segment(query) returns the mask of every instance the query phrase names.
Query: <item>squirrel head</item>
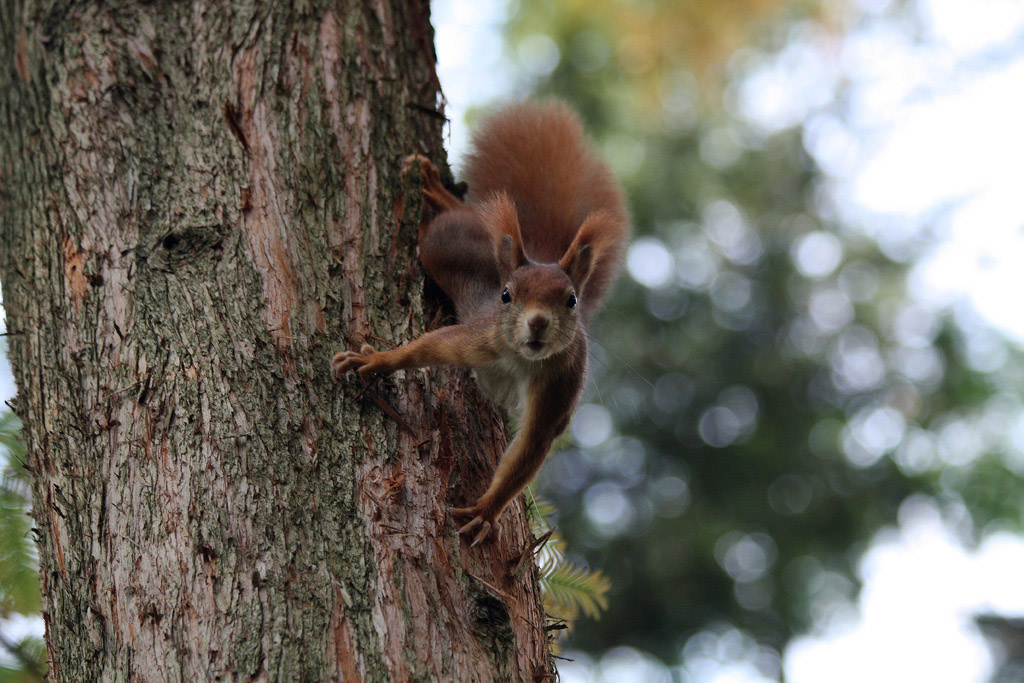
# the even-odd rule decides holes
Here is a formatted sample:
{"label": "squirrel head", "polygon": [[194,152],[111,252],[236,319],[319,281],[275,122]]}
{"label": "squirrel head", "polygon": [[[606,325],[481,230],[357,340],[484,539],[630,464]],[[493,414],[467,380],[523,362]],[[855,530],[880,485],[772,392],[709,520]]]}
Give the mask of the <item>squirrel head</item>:
{"label": "squirrel head", "polygon": [[578,288],[567,274],[557,265],[528,264],[516,268],[506,280],[500,294],[501,300],[498,319],[504,341],[517,353],[528,360],[542,360],[565,350],[573,341],[581,324],[578,309]]}
{"label": "squirrel head", "polygon": [[539,264],[531,262],[525,254],[514,210],[509,201],[504,221],[499,224],[496,260],[502,283],[498,321],[505,342],[517,353],[528,360],[542,360],[563,351],[572,344],[581,325],[579,301],[593,266],[593,248],[575,240],[558,264]]}

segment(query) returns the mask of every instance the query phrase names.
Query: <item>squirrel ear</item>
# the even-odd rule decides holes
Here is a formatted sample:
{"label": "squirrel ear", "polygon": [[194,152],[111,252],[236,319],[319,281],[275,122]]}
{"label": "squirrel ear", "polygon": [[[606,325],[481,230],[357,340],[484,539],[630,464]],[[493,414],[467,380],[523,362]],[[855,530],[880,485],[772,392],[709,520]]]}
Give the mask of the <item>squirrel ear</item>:
{"label": "squirrel ear", "polygon": [[508,195],[502,192],[491,197],[478,207],[485,228],[496,238],[496,257],[499,274],[503,282],[509,278],[514,270],[528,262],[522,243],[517,211],[514,203]]}
{"label": "squirrel ear", "polygon": [[572,242],[559,262],[560,266],[572,280],[578,292],[582,291],[588,280],[597,272],[595,280],[587,294],[588,297],[599,296],[609,277],[609,270],[613,268],[621,242],[625,240],[625,235],[628,225],[624,217],[605,210],[599,210],[590,214],[578,229]]}
{"label": "squirrel ear", "polygon": [[525,262],[525,258],[522,252],[521,245],[518,245],[510,235],[503,235],[500,238],[497,250],[497,264],[500,277],[503,283],[511,277],[513,271]]}
{"label": "squirrel ear", "polygon": [[573,250],[568,251],[563,257],[559,264],[569,277],[573,283],[577,291],[581,293],[593,267],[593,250],[589,244],[584,244]]}

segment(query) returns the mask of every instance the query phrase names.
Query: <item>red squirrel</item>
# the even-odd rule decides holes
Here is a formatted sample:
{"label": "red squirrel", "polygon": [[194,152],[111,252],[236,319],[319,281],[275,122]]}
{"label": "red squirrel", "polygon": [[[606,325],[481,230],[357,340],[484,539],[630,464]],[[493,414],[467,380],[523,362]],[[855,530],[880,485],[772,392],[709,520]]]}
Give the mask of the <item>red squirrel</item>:
{"label": "red squirrel", "polygon": [[443,187],[437,167],[419,154],[406,159],[406,168],[418,164],[424,177],[424,201],[440,214],[420,228],[418,257],[429,275],[453,301],[459,324],[436,329],[398,348],[378,352],[366,343],[358,352],[342,351],[333,357],[332,370],[336,377],[356,369],[365,380],[375,374],[432,366],[458,366],[474,369],[481,390],[518,420],[518,430],[502,457],[487,491],[470,508],[452,508],[452,515],[468,520],[458,534],[476,533],[472,546],[486,539],[504,508],[535,476],[555,439],[568,427],[584,383],[588,350],[586,326],[614,281],[630,227],[621,189],[607,165],[591,149],[578,116],[565,105],[554,101],[511,104],[487,116],[473,136],[464,172],[470,189],[465,204]]}

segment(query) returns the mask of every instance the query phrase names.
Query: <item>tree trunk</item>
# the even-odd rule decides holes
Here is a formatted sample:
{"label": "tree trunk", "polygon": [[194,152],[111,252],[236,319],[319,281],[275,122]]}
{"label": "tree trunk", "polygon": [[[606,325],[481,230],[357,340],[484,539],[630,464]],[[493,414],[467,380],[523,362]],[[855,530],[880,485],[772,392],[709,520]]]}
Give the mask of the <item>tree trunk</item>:
{"label": "tree trunk", "polygon": [[497,542],[469,550],[457,537],[446,506],[472,503],[484,488],[506,438],[504,422],[461,371],[400,373],[366,388],[356,381],[332,382],[328,369],[333,351],[365,341],[386,346],[416,337],[434,313],[414,251],[421,201],[416,183],[400,179],[401,158],[416,150],[444,159],[427,1],[261,3],[253,1],[177,3],[32,1],[0,2],[0,267],[20,413],[30,456],[51,674],[58,681],[184,680],[437,681],[533,680],[550,670],[534,563],[517,563],[529,540],[522,501],[505,512]]}

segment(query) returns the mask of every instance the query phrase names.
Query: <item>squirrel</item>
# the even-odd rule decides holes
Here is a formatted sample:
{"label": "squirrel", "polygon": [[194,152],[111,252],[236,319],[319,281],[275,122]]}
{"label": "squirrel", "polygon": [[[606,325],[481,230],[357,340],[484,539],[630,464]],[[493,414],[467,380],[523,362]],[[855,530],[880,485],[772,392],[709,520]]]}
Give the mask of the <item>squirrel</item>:
{"label": "squirrel", "polygon": [[457,366],[473,369],[481,391],[517,419],[518,429],[499,462],[488,489],[472,507],[449,510],[458,519],[470,519],[457,533],[467,536],[476,532],[471,548],[487,538],[505,507],[535,476],[555,439],[567,429],[583,387],[588,355],[587,324],[614,282],[630,227],[622,190],[606,163],[592,150],[577,114],[558,101],[513,103],[488,115],[472,137],[464,172],[469,187],[465,204],[443,186],[437,167],[418,153],[406,158],[404,172],[419,164],[422,173],[425,203],[439,214],[419,228],[419,258],[425,270],[455,305],[457,324],[436,329],[404,345],[382,352],[365,343],[358,352],[342,351],[333,356],[332,372],[336,378],[355,369],[365,381],[377,374],[433,366]]}

